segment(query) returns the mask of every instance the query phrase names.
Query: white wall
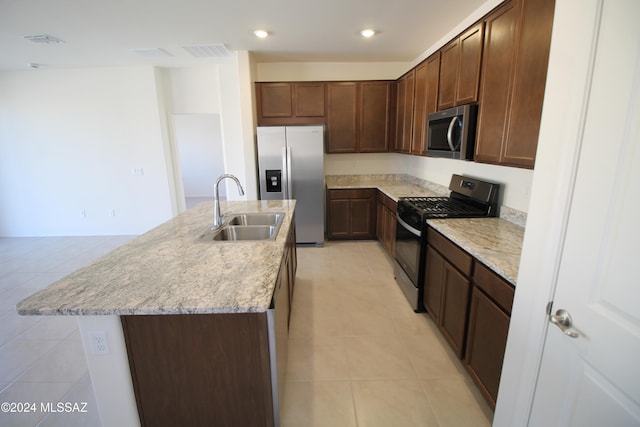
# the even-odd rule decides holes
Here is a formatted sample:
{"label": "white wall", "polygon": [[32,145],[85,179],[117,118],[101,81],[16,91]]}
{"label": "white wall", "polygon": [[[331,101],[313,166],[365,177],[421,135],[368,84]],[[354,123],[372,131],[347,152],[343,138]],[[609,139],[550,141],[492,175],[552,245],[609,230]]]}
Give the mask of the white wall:
{"label": "white wall", "polygon": [[[171,205],[154,69],[145,67],[124,68],[37,70],[0,73],[0,216],[0,236],[140,234],[171,217]],[[144,175],[133,176],[132,168],[141,168]]]}
{"label": "white wall", "polygon": [[485,164],[473,162],[448,159],[431,158],[405,155],[406,159],[404,166],[408,174],[448,187],[452,174],[468,175],[477,178],[502,184],[502,205],[524,212],[528,212],[529,201],[533,174],[532,170]]}

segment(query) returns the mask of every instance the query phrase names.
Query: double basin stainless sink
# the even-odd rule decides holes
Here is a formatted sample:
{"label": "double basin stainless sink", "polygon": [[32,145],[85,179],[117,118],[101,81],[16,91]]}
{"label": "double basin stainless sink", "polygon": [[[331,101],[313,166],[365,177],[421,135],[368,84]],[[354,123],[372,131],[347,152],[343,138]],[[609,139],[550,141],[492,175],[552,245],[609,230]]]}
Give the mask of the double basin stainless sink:
{"label": "double basin stainless sink", "polygon": [[285,213],[240,213],[227,215],[225,219],[225,225],[218,229],[205,231],[199,238],[209,241],[244,241],[267,240],[275,240]]}

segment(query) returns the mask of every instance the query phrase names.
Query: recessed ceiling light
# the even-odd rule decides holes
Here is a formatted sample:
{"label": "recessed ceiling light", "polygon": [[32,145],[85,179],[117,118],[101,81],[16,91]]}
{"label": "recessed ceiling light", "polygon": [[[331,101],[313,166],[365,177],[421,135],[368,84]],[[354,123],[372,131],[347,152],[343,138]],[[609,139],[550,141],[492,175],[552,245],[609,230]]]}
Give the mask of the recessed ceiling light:
{"label": "recessed ceiling light", "polygon": [[267,31],[263,30],[257,30],[253,33],[259,38],[266,38],[269,34]]}
{"label": "recessed ceiling light", "polygon": [[368,38],[370,38],[374,36],[376,32],[372,29],[365,29],[360,32],[360,33],[363,37]]}

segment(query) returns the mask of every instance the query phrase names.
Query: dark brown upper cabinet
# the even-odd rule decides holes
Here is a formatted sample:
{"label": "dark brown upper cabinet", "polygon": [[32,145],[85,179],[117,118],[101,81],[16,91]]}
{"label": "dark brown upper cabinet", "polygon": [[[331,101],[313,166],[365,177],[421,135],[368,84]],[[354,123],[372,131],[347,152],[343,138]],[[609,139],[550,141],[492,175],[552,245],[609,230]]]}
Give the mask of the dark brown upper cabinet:
{"label": "dark brown upper cabinet", "polygon": [[437,111],[439,75],[440,69],[440,52],[438,51],[432,55],[416,67],[415,72],[415,94],[413,116],[413,131],[411,149],[411,154],[421,154],[425,152],[428,132],[428,115]]}
{"label": "dark brown upper cabinet", "polygon": [[412,127],[415,91],[415,69],[413,69],[398,80],[397,91],[396,131],[395,151],[403,153],[410,153],[412,142]]}
{"label": "dark brown upper cabinet", "polygon": [[328,106],[327,125],[327,153],[352,153],[357,152],[357,84],[354,82],[338,82],[327,84],[327,102]]}
{"label": "dark brown upper cabinet", "polygon": [[440,68],[438,98],[438,110],[475,102],[478,100],[478,91],[481,65],[484,30],[484,22],[480,22],[469,28],[457,38],[451,41],[440,50]]}
{"label": "dark brown upper cabinet", "polygon": [[359,83],[359,123],[358,152],[389,152],[391,135],[391,105],[394,83],[387,81],[371,81]]}
{"label": "dark brown upper cabinet", "polygon": [[326,114],[325,101],[325,82],[278,82],[276,83],[256,83],[256,98],[258,118],[258,125],[318,124],[324,123]]}
{"label": "dark brown upper cabinet", "polygon": [[554,8],[555,4],[554,0],[509,0],[485,17],[486,31],[482,74],[480,92],[477,137],[475,152],[475,161],[527,168],[534,167],[545,86]]}
{"label": "dark brown upper cabinet", "polygon": [[391,101],[393,92],[394,82],[390,81],[363,81],[361,82],[335,82],[327,83],[327,153],[385,152],[389,150],[391,131]]}

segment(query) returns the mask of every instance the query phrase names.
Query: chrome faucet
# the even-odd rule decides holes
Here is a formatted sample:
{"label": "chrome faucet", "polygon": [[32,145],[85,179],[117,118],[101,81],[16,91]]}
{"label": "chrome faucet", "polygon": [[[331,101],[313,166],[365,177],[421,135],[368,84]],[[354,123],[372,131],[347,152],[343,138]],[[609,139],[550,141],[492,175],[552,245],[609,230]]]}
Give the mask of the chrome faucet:
{"label": "chrome faucet", "polygon": [[229,174],[224,174],[217,178],[214,188],[214,197],[215,203],[214,220],[212,228],[214,230],[219,228],[224,225],[222,219],[220,207],[219,192],[219,184],[223,179],[228,178],[234,180],[237,185],[238,189],[239,195],[244,195],[244,190],[237,177],[233,175]]}

